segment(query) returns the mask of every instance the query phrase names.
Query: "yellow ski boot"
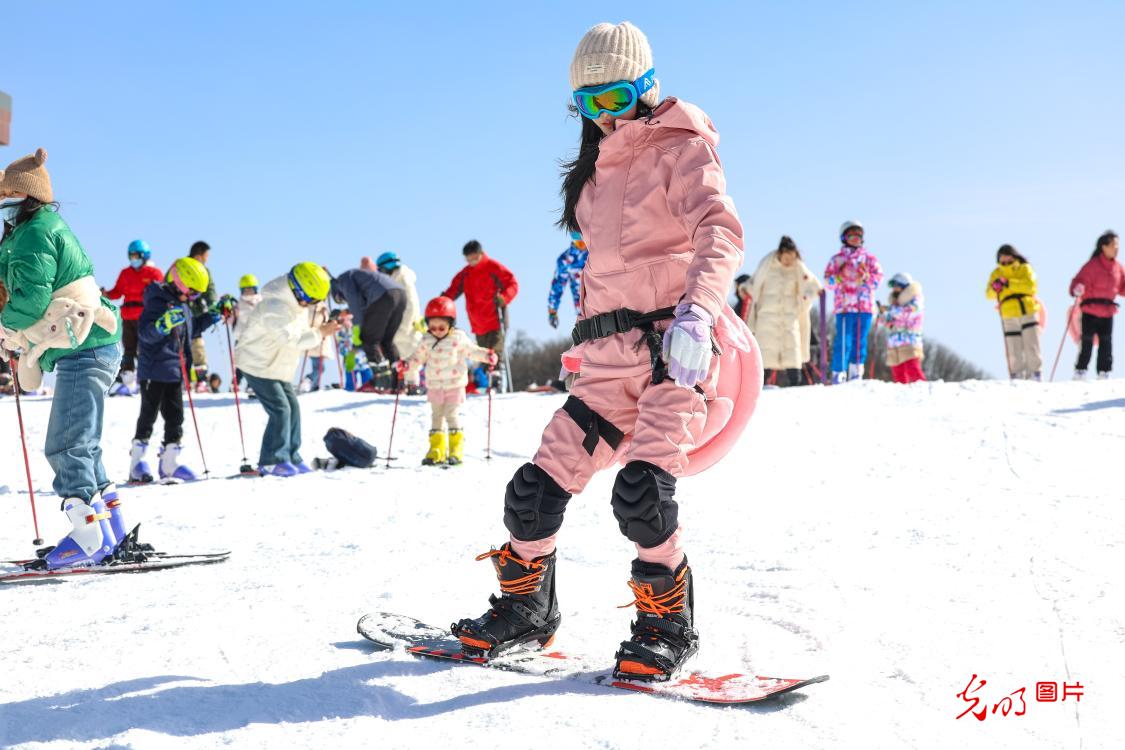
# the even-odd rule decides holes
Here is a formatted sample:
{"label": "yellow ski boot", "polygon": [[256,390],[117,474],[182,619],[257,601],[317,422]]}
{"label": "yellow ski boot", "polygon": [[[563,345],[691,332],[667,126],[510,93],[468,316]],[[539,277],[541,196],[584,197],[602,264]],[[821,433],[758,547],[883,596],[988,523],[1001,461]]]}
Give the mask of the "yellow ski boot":
{"label": "yellow ski boot", "polygon": [[430,447],[425,457],[422,461],[422,465],[440,465],[445,463],[447,457],[448,449],[446,433],[440,430],[431,430],[429,437],[429,443]]}
{"label": "yellow ski boot", "polygon": [[448,434],[449,448],[447,463],[452,466],[461,464],[463,461],[463,432],[459,429],[450,429]]}

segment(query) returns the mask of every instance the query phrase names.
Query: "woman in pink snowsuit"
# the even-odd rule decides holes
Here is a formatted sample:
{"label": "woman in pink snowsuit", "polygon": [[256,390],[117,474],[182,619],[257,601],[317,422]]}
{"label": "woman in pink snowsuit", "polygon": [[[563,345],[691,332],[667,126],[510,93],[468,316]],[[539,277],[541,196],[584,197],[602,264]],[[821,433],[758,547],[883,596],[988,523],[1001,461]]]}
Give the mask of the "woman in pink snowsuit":
{"label": "woman in pink snowsuit", "polygon": [[462,620],[453,627],[467,653],[491,656],[521,643],[550,641],[561,620],[555,594],[555,541],[568,500],[601,469],[623,461],[612,492],[611,506],[622,533],[637,545],[630,582],[639,616],[617,654],[615,673],[621,678],[667,680],[699,646],[694,626],[691,572],[682,549],[675,492],[677,477],[685,473],[688,453],[700,442],[718,374],[716,355],[736,321],[725,300],[743,256],[743,229],[726,188],[716,149],[718,135],[707,116],[695,106],[671,97],[660,102],[650,47],[642,32],[630,23],[595,25],[580,41],[569,73],[583,127],[579,156],[565,166],[563,227],[581,233],[590,251],[583,275],[581,313],[572,335],[575,346],[563,355],[564,368],[574,375],[569,398],[548,424],[533,460],[518,470],[506,490],[504,519],[511,536],[508,544],[481,557],[493,557],[502,593],[482,617]]}

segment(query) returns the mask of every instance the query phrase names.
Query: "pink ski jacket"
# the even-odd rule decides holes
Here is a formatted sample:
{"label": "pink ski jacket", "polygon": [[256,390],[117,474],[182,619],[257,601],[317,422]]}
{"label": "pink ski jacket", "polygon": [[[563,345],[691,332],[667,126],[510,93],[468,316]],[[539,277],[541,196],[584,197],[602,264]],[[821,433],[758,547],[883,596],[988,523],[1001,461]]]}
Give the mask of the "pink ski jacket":
{"label": "pink ski jacket", "polygon": [[[584,270],[580,318],[625,308],[647,312],[685,302],[701,305],[718,323],[735,274],[743,259],[743,228],[730,197],[716,149],[719,136],[706,114],[694,105],[668,97],[649,118],[616,122],[616,130],[601,141],[594,179],[585,185],[575,212],[590,253]],[[650,369],[649,351],[641,341],[642,331],[636,331],[585,342],[564,353],[564,365],[569,371],[612,377],[629,377]]]}
{"label": "pink ski jacket", "polygon": [[1116,259],[1111,260],[1100,252],[1096,257],[1090,259],[1073,279],[1070,286],[1070,294],[1074,294],[1075,287],[1081,283],[1085,288],[1079,304],[1082,312],[1098,317],[1113,317],[1118,309],[1116,305],[1110,303],[1119,295],[1125,296],[1125,270]]}
{"label": "pink ski jacket", "polygon": [[853,248],[846,245],[830,259],[825,271],[825,276],[828,287],[834,290],[834,310],[836,314],[847,313],[871,313],[874,305],[873,300],[874,293],[883,278],[883,271],[877,259],[863,247]]}

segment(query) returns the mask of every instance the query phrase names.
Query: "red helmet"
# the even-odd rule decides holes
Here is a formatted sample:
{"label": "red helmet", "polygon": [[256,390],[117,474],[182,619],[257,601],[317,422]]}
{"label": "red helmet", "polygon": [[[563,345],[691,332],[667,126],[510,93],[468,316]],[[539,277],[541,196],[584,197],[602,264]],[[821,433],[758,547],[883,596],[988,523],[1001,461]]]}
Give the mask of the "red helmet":
{"label": "red helmet", "polygon": [[456,319],[456,307],[453,300],[444,296],[439,296],[429,301],[425,308],[424,317],[428,318],[435,317],[444,317],[452,319]]}

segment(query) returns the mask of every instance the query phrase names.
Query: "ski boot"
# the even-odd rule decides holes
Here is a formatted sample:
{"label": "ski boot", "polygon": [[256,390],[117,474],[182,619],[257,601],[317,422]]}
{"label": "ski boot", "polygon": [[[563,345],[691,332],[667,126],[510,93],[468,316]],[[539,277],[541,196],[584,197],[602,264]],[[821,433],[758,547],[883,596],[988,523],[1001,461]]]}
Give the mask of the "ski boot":
{"label": "ski boot", "polygon": [[1087,377],[1087,372],[1084,370],[1075,370],[1073,377],[1073,380],[1078,381],[1085,381]]}
{"label": "ski boot", "polygon": [[259,466],[259,474],[264,477],[267,476],[290,477],[295,476],[298,472],[298,468],[289,462],[281,462],[281,463],[270,465],[263,465]]}
{"label": "ski boot", "polygon": [[312,472],[314,469],[304,461],[300,461],[292,465],[296,470],[297,474],[304,474]]}
{"label": "ski boot", "polygon": [[628,583],[635,596],[637,619],[631,624],[632,638],[623,642],[615,657],[614,678],[647,681],[668,681],[698,649],[699,637],[693,626],[694,599],[691,570],[685,559],[674,572],[662,565],[635,560],[632,564],[632,578]]}
{"label": "ski boot", "polygon": [[844,384],[847,380],[847,374],[842,371],[834,371],[832,374],[832,385],[839,385]]}
{"label": "ski boot", "polygon": [[41,560],[37,561],[40,566],[44,565],[49,569],[97,565],[113,552],[117,542],[109,523],[110,515],[101,499],[97,497],[90,505],[78,498],[67,498],[63,504],[63,508],[73,525],[72,531],[52,548],[41,551]]}
{"label": "ski boot", "polygon": [[447,461],[448,447],[446,432],[439,430],[431,430],[429,437],[430,445],[429,450],[422,461],[422,465],[430,466],[443,464]]}
{"label": "ski boot", "polygon": [[194,481],[198,478],[194,472],[185,466],[179,464],[178,458],[183,446],[177,443],[163,445],[159,453],[160,460],[158,465],[159,475],[162,481],[167,483],[186,482]]}
{"label": "ski boot", "polygon": [[449,445],[447,463],[449,466],[458,465],[463,463],[463,432],[459,429],[450,429],[448,435],[448,441]]}
{"label": "ski boot", "polygon": [[1102,381],[1109,379],[1109,371],[1099,371],[1096,376],[1097,380]]}
{"label": "ski boot", "polygon": [[153,482],[154,478],[148,465],[144,458],[149,444],[145,441],[134,439],[132,445],[130,456],[130,461],[129,482],[137,484],[145,484]]}
{"label": "ski boot", "polygon": [[863,364],[857,363],[851,363],[848,367],[848,380],[862,380],[864,376],[864,368]]}
{"label": "ski boot", "polygon": [[115,484],[110,483],[99,493],[100,499],[109,515],[109,527],[113,535],[115,549],[128,535],[121,507],[122,504]]}
{"label": "ski boot", "polygon": [[451,625],[451,631],[461,642],[464,655],[475,658],[484,657],[492,658],[514,647],[535,641],[542,647],[549,646],[561,621],[555,590],[555,574],[556,552],[530,561],[521,560],[511,552],[510,544],[506,544],[476,557],[477,561],[492,557],[501,589],[501,596],[489,595],[490,609],[478,618],[473,619],[465,618]]}

